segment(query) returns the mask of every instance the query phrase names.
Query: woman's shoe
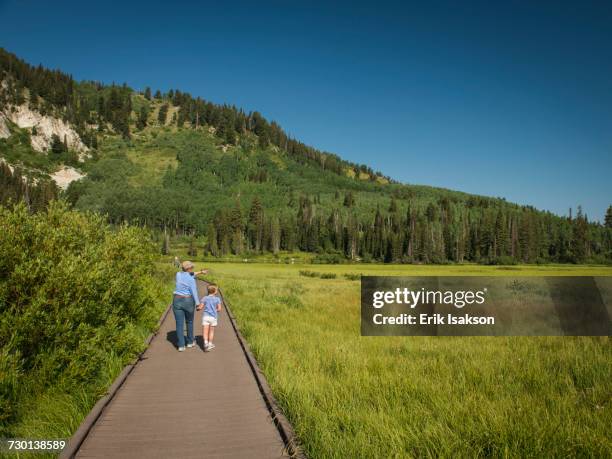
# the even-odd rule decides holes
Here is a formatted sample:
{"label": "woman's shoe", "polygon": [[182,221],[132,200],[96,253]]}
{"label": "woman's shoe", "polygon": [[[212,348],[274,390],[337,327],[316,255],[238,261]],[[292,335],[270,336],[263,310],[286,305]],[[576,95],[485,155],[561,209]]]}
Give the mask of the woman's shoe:
{"label": "woman's shoe", "polygon": [[188,343],[186,347],[188,348],[192,348],[196,345],[193,343],[189,344]]}
{"label": "woman's shoe", "polygon": [[178,350],[179,352],[183,352],[185,349],[185,347],[179,347]]}

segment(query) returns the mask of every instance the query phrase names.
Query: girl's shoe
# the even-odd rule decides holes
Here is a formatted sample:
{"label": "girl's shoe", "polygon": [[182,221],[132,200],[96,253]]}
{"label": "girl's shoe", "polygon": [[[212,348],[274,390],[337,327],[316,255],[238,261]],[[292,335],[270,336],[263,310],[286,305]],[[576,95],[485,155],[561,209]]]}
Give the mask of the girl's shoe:
{"label": "girl's shoe", "polygon": [[185,349],[185,347],[179,347],[178,350],[179,352],[183,352]]}
{"label": "girl's shoe", "polygon": [[192,348],[196,345],[194,343],[190,343],[189,345],[188,343],[186,347],[188,348]]}
{"label": "girl's shoe", "polygon": [[215,348],[217,346],[213,345],[215,344],[209,343],[208,348],[208,350],[211,350]]}

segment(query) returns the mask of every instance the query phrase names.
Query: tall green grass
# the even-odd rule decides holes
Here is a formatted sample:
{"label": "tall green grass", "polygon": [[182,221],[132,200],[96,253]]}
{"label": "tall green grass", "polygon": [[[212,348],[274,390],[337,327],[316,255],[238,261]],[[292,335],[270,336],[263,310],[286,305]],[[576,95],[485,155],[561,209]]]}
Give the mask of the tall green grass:
{"label": "tall green grass", "polygon": [[610,457],[612,450],[609,429],[612,424],[610,397],[612,393],[612,349],[609,338],[551,337],[360,337],[359,283],[350,280],[359,274],[380,275],[582,275],[612,275],[612,269],[603,267],[516,266],[510,271],[499,267],[465,266],[325,266],[325,270],[336,273],[337,279],[300,276],[305,266],[296,266],[210,264],[212,277],[221,285],[276,397],[295,429],[305,452],[312,457],[322,458],[395,457]]}

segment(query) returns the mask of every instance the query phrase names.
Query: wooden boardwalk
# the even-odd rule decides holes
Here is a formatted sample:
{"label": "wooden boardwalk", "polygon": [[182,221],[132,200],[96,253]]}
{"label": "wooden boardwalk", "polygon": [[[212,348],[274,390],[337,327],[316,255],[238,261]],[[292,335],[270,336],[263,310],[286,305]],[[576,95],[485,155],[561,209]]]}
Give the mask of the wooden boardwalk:
{"label": "wooden boardwalk", "polygon": [[[196,313],[194,328],[198,345],[179,354],[175,346],[175,322],[172,312],[168,314],[146,352],[104,409],[76,452],[76,457],[133,458],[175,458],[202,457],[269,458],[288,457],[280,431],[274,423],[239,337],[233,328],[225,308],[223,308],[215,336],[216,349],[205,353],[202,348],[201,325],[201,312]],[[200,294],[204,292],[204,284],[199,281]]]}

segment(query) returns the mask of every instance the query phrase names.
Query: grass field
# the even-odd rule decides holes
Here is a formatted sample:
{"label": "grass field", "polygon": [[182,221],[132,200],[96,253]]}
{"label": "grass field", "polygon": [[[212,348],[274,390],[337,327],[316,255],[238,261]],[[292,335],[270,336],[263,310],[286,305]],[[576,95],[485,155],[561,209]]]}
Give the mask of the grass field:
{"label": "grass field", "polygon": [[134,176],[130,177],[130,184],[134,186],[153,185],[161,185],[161,180],[168,167],[176,167],[177,162],[176,157],[176,151],[169,149],[148,149],[146,150],[132,149],[127,151],[127,156],[134,164],[138,165],[137,172]]}
{"label": "grass field", "polygon": [[[580,266],[517,266],[510,267],[456,266],[338,265],[294,265],[209,263],[210,278],[218,282],[224,290],[242,329],[278,400],[296,430],[304,450],[310,457],[412,457],[416,456],[471,457],[556,457],[563,456],[608,457],[612,454],[611,436],[612,352],[609,338],[503,337],[360,337],[359,281],[346,279],[346,274],[401,275],[612,275],[612,268]],[[327,279],[300,275],[300,269],[335,274],[337,278]]]}

